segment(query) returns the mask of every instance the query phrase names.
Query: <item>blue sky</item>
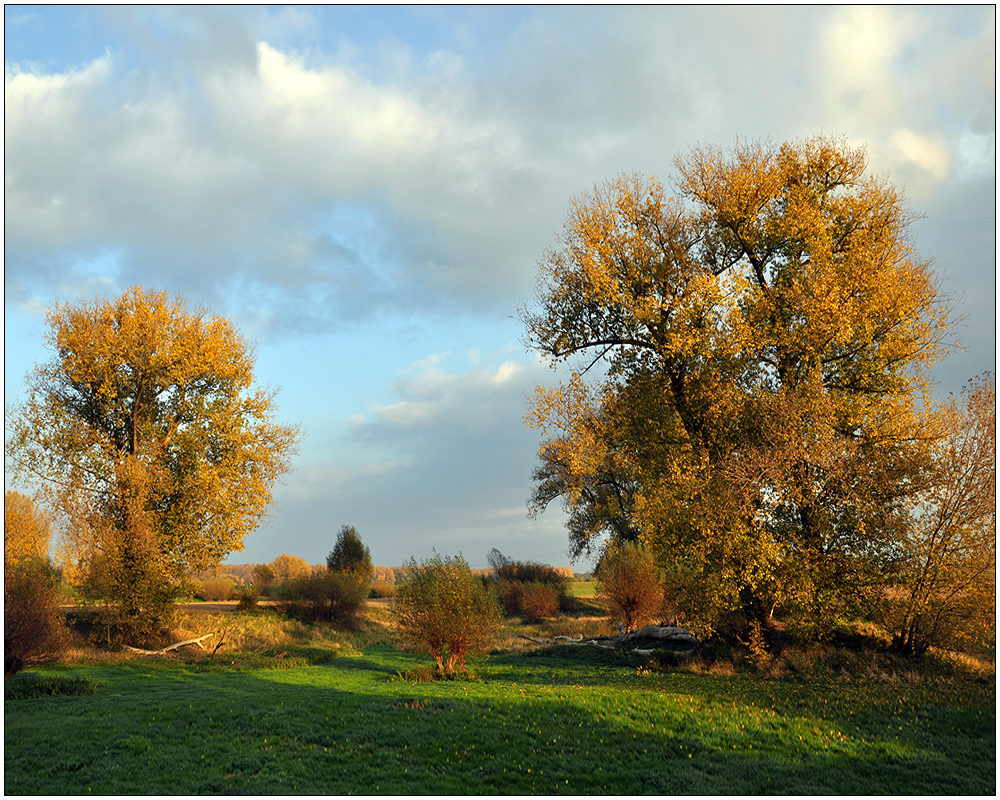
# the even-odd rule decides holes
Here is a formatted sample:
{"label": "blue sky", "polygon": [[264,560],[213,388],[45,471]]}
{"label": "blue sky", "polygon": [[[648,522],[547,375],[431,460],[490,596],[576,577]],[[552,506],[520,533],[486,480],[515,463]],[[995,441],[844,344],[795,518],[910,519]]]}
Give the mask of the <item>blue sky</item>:
{"label": "blue sky", "polygon": [[955,302],[962,348],[934,369],[939,395],[995,365],[995,13],[993,7],[468,7],[171,7],[5,6],[5,402],[19,399],[23,374],[47,356],[39,341],[51,303],[118,294],[134,284],[178,293],[232,319],[258,346],[257,378],[278,388],[282,419],[301,423],[307,435],[271,518],[229,559],[235,563],[269,561],[285,551],[321,563],[342,524],[356,525],[377,563],[392,565],[438,552],[461,553],[476,567],[493,546],[513,557],[568,566],[564,518],[558,507],[531,521],[525,509],[539,436],[521,423],[527,394],[559,377],[522,346],[516,307],[533,296],[535,265],[561,229],[570,199],[625,171],[671,179],[673,156],[701,143],[730,146],[739,138],[781,141],[825,132],[867,147],[871,168],[903,188],[920,219],[912,226],[918,250],[934,261],[943,292]]}

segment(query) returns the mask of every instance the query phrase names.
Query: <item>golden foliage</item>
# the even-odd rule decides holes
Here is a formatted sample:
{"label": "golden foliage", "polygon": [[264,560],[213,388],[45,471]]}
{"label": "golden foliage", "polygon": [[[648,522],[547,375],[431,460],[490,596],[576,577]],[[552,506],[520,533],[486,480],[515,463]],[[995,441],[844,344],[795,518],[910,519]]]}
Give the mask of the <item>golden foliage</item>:
{"label": "golden foliage", "polygon": [[22,559],[34,556],[47,557],[51,538],[51,526],[48,516],[37,507],[31,498],[15,491],[5,491],[5,541],[4,560],[5,570],[14,568]]}
{"label": "golden foliage", "polygon": [[309,577],[312,573],[312,568],[303,558],[286,554],[282,554],[267,565],[270,570],[273,582],[279,585],[287,584],[293,581]]}
{"label": "golden foliage", "polygon": [[[911,218],[896,190],[885,179],[865,177],[866,154],[837,140],[818,137],[779,146],[741,143],[730,153],[706,146],[677,159],[679,199],[667,196],[659,182],[627,174],[572,202],[561,241],[539,264],[536,307],[521,310],[530,343],[554,363],[575,357],[583,364],[566,385],[537,389],[525,422],[544,431],[532,511],[561,495],[570,510],[571,546],[577,556],[605,537],[646,542],[664,565],[712,588],[703,597],[707,615],[737,607],[759,623],[776,603],[806,615],[865,602],[870,564],[889,553],[888,541],[897,534],[903,499],[922,468],[921,437],[934,435],[932,417],[922,417],[927,369],[945,348],[949,309],[938,298],[928,264],[916,257],[906,231]],[[583,378],[600,362],[603,373],[591,383]]]}
{"label": "golden foliage", "polygon": [[988,373],[966,386],[959,401],[953,399],[945,409],[950,433],[933,449],[934,469],[924,489],[915,497],[911,521],[902,543],[906,559],[904,578],[905,594],[896,607],[894,645],[903,652],[920,654],[933,644],[942,643],[977,648],[995,648],[996,608],[996,394],[993,376]]}
{"label": "golden foliage", "polygon": [[[245,536],[259,525],[271,502],[271,485],[286,471],[299,435],[297,428],[273,422],[275,392],[253,386],[254,349],[228,321],[200,309],[190,312],[182,299],[136,287],[116,299],[56,305],[49,313],[46,343],[54,357],[28,374],[28,399],[14,411],[8,450],[18,475],[41,483],[50,503],[68,521],[72,550],[93,565],[142,564],[146,580],[167,581],[178,578],[186,568],[199,571],[217,564],[228,554],[242,549]],[[122,573],[117,583],[132,581]]]}

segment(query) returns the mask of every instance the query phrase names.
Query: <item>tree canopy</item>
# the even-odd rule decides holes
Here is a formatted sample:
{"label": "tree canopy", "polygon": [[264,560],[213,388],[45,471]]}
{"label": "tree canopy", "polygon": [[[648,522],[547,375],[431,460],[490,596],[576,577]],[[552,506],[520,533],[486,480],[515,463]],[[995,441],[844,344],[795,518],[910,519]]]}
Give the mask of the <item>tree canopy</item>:
{"label": "tree canopy", "polygon": [[730,154],[713,147],[696,148],[674,161],[679,173],[674,198],[654,179],[625,175],[572,202],[562,238],[539,264],[536,305],[522,309],[528,344],[554,363],[574,359],[579,364],[566,385],[538,387],[526,420],[545,434],[530,507],[537,512],[561,495],[570,511],[571,554],[578,555],[611,540],[643,540],[663,564],[692,577],[690,605],[708,615],[737,607],[758,623],[777,602],[821,623],[843,606],[863,604],[875,590],[872,570],[892,556],[908,486],[926,463],[919,443],[934,431],[932,422],[922,416],[928,366],[945,350],[949,309],[939,298],[929,265],[915,254],[907,230],[912,218],[897,190],[885,179],[865,176],[866,155],[841,141],[818,137],[782,145],[739,143]]}
{"label": "tree canopy", "polygon": [[36,506],[32,498],[15,491],[5,491],[5,538],[4,559],[5,569],[15,567],[22,559],[34,557],[47,558],[51,539],[51,525],[48,516]]}
{"label": "tree canopy", "polygon": [[327,566],[329,571],[352,572],[366,578],[370,584],[374,574],[374,568],[369,549],[363,542],[354,526],[343,525],[339,531],[334,547],[328,555],[327,560]]}
{"label": "tree canopy", "polygon": [[[54,356],[27,375],[28,399],[13,411],[7,450],[18,477],[38,483],[52,505],[67,521],[93,571],[102,564],[104,590],[121,597],[177,579],[185,569],[201,570],[216,565],[228,554],[242,549],[244,537],[258,526],[271,504],[273,483],[287,470],[299,436],[297,427],[274,422],[275,391],[253,385],[254,349],[227,320],[199,309],[190,312],[184,300],[136,287],[116,299],[55,305],[48,315],[46,343]],[[133,612],[139,614],[142,603],[135,600]]]}

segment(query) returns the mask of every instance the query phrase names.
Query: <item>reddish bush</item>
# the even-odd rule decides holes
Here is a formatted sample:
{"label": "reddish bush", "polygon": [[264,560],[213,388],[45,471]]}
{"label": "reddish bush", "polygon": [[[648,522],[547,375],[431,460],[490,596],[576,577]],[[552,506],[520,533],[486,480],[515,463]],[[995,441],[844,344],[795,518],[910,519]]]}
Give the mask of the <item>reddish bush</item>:
{"label": "reddish bush", "polygon": [[497,594],[504,610],[507,615],[514,615],[520,613],[521,609],[521,604],[524,587],[523,583],[500,580],[497,584]]}
{"label": "reddish bush", "polygon": [[559,594],[552,586],[543,583],[533,582],[523,586],[520,601],[521,613],[524,620],[531,623],[537,623],[544,618],[557,616],[559,612]]}
{"label": "reddish bush", "polygon": [[27,666],[59,660],[67,645],[68,633],[59,605],[59,579],[48,559],[35,556],[23,558],[14,566],[5,569],[4,594],[4,645],[5,679]]}
{"label": "reddish bush", "polygon": [[621,624],[626,632],[639,627],[640,623],[655,616],[660,612],[663,602],[663,589],[652,556],[637,544],[628,543],[611,547],[605,554],[597,571],[597,577],[603,586],[600,594],[607,602],[612,619]]}

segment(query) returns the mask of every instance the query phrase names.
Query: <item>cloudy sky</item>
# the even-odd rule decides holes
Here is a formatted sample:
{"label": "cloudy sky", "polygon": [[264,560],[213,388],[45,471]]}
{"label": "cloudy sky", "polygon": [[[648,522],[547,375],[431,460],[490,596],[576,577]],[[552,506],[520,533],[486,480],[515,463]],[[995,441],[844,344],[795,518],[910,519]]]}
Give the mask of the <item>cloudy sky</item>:
{"label": "cloudy sky", "polygon": [[258,380],[278,387],[282,419],[301,423],[307,434],[273,515],[231,562],[267,562],[285,551],[319,564],[330,550],[340,524],[354,524],[380,564],[460,551],[476,567],[493,546],[514,557],[568,566],[562,511],[555,508],[533,521],[524,509],[539,438],[521,422],[528,393],[559,378],[523,347],[516,307],[533,296],[535,265],[562,227],[570,198],[621,172],[637,171],[670,182],[673,156],[697,144],[733,145],[739,138],[782,141],[825,132],[867,147],[872,171],[889,175],[923,217],[913,226],[919,251],[934,260],[943,292],[955,302],[962,348],[935,369],[938,393],[957,391],[965,380],[995,366],[995,13],[993,7],[791,8],[455,8],[167,8],[5,6],[5,400],[18,400],[25,372],[48,356],[39,343],[50,304],[118,294],[135,284],[176,293],[230,318],[258,345]]}

